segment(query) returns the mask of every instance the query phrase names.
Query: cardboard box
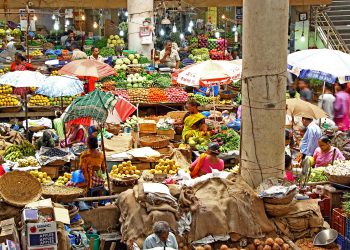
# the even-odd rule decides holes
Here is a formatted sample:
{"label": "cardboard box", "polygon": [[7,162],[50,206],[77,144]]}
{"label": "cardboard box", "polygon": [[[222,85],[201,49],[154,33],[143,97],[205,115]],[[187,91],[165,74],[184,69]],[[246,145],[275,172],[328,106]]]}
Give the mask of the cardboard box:
{"label": "cardboard box", "polygon": [[168,129],[170,130],[157,130],[157,134],[160,135],[166,136],[167,137],[171,140],[173,140],[175,136],[175,131],[172,129]]}
{"label": "cardboard box", "polygon": [[37,208],[25,208],[22,213],[22,220],[24,223],[29,222],[38,222],[39,216],[39,212]]}
{"label": "cardboard box", "polygon": [[27,249],[31,250],[44,249],[57,249],[58,238],[57,235],[57,227],[56,222],[48,222],[44,223],[27,223],[26,226],[26,237]]}
{"label": "cardboard box", "polygon": [[9,218],[11,219],[4,220],[0,222],[1,231],[0,234],[0,243],[4,243],[7,241],[5,240],[10,240],[16,243],[20,242],[19,241],[18,231],[17,230],[14,218]]}
{"label": "cardboard box", "polygon": [[142,121],[139,125],[140,133],[156,133],[157,131],[156,122],[153,120],[146,120]]}

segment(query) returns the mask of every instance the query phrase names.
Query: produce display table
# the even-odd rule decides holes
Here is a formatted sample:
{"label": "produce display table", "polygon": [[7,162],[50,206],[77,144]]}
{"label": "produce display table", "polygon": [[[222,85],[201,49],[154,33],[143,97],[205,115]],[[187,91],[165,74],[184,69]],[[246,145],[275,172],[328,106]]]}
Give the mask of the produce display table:
{"label": "produce display table", "polygon": [[[28,117],[53,117],[55,116],[55,112],[53,111],[44,111],[42,112],[28,112]],[[0,118],[24,118],[25,116],[25,112],[23,111],[19,112],[7,113],[0,113]]]}

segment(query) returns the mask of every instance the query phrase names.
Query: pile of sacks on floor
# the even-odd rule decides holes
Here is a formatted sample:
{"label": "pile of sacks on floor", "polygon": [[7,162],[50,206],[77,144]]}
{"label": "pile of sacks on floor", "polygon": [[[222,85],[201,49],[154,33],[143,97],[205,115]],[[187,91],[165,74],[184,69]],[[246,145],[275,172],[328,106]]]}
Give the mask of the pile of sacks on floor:
{"label": "pile of sacks on floor", "polygon": [[178,237],[178,242],[188,243],[199,240],[209,235],[230,235],[232,240],[238,241],[243,237],[259,238],[264,236],[264,234],[274,231],[275,227],[268,219],[265,213],[263,201],[259,199],[255,192],[249,185],[244,182],[240,176],[232,174],[226,178],[215,178],[209,175],[199,181],[182,186],[176,185],[168,185],[170,194],[144,193],[144,183],[140,183],[133,188],[120,194],[118,201],[118,206],[121,213],[120,217],[122,240],[128,243],[136,242],[139,247],[142,247],[144,239],[152,233],[152,227],[155,222],[162,220],[167,221],[172,229]]}

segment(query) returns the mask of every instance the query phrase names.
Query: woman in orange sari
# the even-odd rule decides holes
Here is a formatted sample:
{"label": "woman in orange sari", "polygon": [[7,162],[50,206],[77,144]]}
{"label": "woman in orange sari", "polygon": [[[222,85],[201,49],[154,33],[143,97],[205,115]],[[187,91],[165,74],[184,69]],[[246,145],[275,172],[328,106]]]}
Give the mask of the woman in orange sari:
{"label": "woman in orange sari", "polygon": [[101,186],[104,184],[104,180],[101,175],[106,171],[106,167],[103,154],[98,150],[98,141],[96,137],[88,137],[88,150],[81,153],[79,167],[83,172],[85,180],[85,185],[88,190],[92,187]]}

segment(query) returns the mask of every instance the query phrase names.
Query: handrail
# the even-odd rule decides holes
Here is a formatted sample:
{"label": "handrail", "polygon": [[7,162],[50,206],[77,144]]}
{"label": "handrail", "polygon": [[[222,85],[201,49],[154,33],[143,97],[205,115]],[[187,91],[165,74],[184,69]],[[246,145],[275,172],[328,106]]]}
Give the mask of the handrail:
{"label": "handrail", "polygon": [[312,7],[313,9],[315,20],[314,18],[315,32],[317,36],[317,32],[318,32],[326,47],[330,49],[338,50],[343,52],[346,53],[350,53],[350,50],[344,41],[334,25],[326,12],[316,7]]}

